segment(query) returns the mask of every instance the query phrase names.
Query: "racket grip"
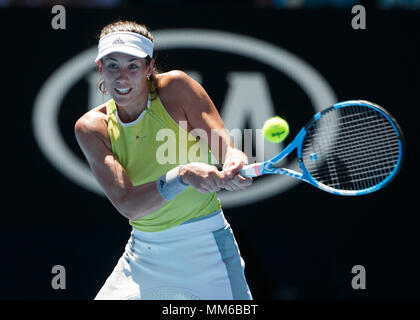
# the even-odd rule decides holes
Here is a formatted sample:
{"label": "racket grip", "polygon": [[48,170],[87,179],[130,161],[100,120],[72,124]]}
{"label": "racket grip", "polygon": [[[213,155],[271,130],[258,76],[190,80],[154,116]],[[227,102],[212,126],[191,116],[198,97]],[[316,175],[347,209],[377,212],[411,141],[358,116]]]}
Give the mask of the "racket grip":
{"label": "racket grip", "polygon": [[240,171],[240,174],[245,177],[257,177],[262,175],[260,168],[261,164],[262,163],[255,163],[253,164],[247,165],[243,167]]}

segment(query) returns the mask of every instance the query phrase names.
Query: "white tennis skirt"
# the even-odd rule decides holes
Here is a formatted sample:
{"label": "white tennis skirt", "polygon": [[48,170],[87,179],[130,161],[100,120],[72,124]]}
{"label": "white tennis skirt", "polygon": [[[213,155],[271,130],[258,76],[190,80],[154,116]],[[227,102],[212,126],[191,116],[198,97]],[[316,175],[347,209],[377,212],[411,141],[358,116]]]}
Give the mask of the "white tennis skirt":
{"label": "white tennis skirt", "polygon": [[150,300],[200,300],[248,300],[252,298],[244,273],[245,264],[241,256],[232,231],[221,210],[204,217],[188,221],[180,225],[167,230],[156,232],[143,232],[133,228],[123,256],[119,260],[116,266],[95,298],[95,300],[135,300],[139,299]]}

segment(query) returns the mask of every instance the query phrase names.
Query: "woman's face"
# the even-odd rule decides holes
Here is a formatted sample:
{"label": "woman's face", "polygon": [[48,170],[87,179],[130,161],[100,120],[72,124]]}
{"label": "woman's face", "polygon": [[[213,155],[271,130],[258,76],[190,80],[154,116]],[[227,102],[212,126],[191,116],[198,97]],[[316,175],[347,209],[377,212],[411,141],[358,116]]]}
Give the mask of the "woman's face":
{"label": "woman's face", "polygon": [[147,67],[145,59],[136,57],[122,53],[111,53],[102,59],[103,63],[101,75],[103,76],[105,87],[118,106],[124,107],[131,106],[137,106],[148,90],[146,75],[150,75],[153,70],[153,60]]}

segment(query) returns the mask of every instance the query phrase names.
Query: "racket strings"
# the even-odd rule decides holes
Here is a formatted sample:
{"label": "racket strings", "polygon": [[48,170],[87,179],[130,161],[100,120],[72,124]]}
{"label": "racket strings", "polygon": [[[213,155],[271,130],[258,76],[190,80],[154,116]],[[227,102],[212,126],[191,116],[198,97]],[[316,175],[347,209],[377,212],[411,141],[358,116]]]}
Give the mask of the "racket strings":
{"label": "racket strings", "polygon": [[[365,137],[361,141],[360,136],[356,137],[356,141],[360,141],[358,149],[353,151],[353,162],[356,165],[348,165],[346,170],[353,170],[353,175],[363,175],[352,179],[341,179],[347,183],[356,183],[355,188],[363,188],[371,186],[364,180],[368,177],[373,184],[380,183],[381,179],[387,176],[391,172],[394,166],[393,164],[389,165],[380,164],[380,161],[386,160],[380,152],[379,146],[388,145],[384,139],[384,135],[379,136],[377,135],[384,132],[382,125],[379,125],[379,128],[383,130],[378,132],[378,121],[380,123],[383,119],[372,121],[370,116],[364,119],[370,123],[368,128],[376,137],[376,141],[371,138],[372,134],[366,135],[366,128],[363,130],[358,127],[354,128],[360,132],[360,130]],[[342,132],[343,136],[349,133],[345,129]],[[342,155],[341,160],[348,162],[348,159],[344,159]],[[354,144],[354,139],[350,139],[349,142]],[[385,148],[387,154],[390,150],[389,148]],[[368,142],[367,146],[370,151],[366,150],[366,142]],[[365,171],[369,170],[369,175],[366,175]],[[369,163],[370,165],[363,165],[363,163]],[[338,170],[343,170],[343,168],[338,168]],[[342,127],[347,128],[346,124]],[[340,179],[336,178],[340,183]],[[385,140],[387,136],[385,133]],[[337,150],[333,150],[334,153]]]}
{"label": "racket strings", "polygon": [[380,112],[365,106],[355,105],[337,109],[332,109],[326,113],[307,130],[302,149],[302,162],[312,177],[328,187],[340,190],[362,190],[379,184],[389,176],[397,166],[400,153],[400,140],[398,134],[388,119]]}
{"label": "racket strings", "polygon": [[[358,160],[371,160],[367,158],[372,156],[371,150],[374,146],[376,153],[372,155],[375,158],[382,159],[388,152],[393,151],[398,152],[399,150],[398,139],[387,139],[379,140],[380,136],[376,139],[365,139],[359,144],[350,142],[346,145],[345,143],[341,143],[334,146],[331,150],[333,152],[341,151],[341,160],[351,160],[349,159]],[[378,144],[379,141],[383,144]]]}
{"label": "racket strings", "polygon": [[[352,156],[355,151],[364,152],[374,146],[378,146],[378,142],[380,139],[384,148],[388,149],[390,144],[397,142],[398,144],[398,139],[393,137],[390,138],[389,135],[381,135],[375,134],[371,135],[367,134],[362,136],[356,137],[358,139],[347,139],[349,140],[341,139],[337,139],[336,143],[333,147],[332,151],[341,150],[342,154],[346,152]],[[396,143],[395,147],[399,147]],[[361,137],[363,139],[360,143]]]}

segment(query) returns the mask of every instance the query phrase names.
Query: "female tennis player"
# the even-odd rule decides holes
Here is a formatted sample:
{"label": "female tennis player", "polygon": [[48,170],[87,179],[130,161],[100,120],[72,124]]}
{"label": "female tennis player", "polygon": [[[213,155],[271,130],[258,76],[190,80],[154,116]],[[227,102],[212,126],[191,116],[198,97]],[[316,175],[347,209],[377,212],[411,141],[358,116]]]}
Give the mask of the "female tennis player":
{"label": "female tennis player", "polygon": [[[114,206],[131,224],[132,232],[121,258],[97,295],[95,299],[252,299],[244,274],[244,263],[231,229],[223,214],[216,192],[222,189],[233,191],[242,190],[252,183],[251,179],[242,177],[238,172],[247,162],[246,154],[235,148],[213,103],[202,86],[180,70],[159,74],[154,67],[153,38],[146,26],[129,21],[119,21],[104,27],[101,32],[96,60],[103,81],[100,85],[100,89],[109,93],[112,99],[84,114],[75,124],[75,135],[93,173]],[[162,155],[175,152],[176,161],[162,161]],[[212,163],[212,154],[224,167],[220,172]],[[200,140],[192,133],[200,129],[208,136]],[[162,133],[172,132],[176,139],[159,139]],[[206,161],[195,161],[191,154],[199,154],[197,159]],[[161,152],[164,143],[168,146],[167,152]],[[188,155],[186,161],[180,159],[183,153]]]}

